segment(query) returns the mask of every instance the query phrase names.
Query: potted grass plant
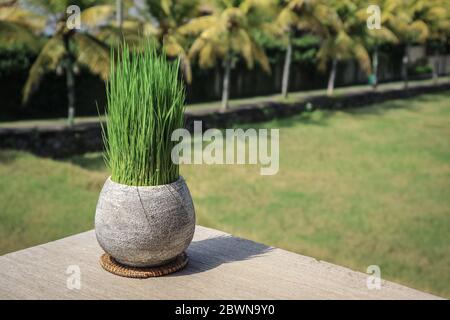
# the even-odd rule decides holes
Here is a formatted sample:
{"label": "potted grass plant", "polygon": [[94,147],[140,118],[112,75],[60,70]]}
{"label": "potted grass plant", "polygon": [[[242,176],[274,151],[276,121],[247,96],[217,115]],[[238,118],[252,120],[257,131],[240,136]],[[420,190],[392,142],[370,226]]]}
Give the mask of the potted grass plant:
{"label": "potted grass plant", "polygon": [[179,78],[179,63],[170,62],[158,54],[156,49],[149,43],[144,50],[136,52],[123,45],[115,58],[113,53],[110,79],[107,83],[106,127],[103,131],[106,163],[111,172],[101,191],[96,209],[95,224],[96,237],[101,247],[120,265],[134,267],[153,267],[168,264],[184,252],[192,240],[195,227],[195,213],[191,196],[184,179],[179,174],[179,167],[171,159],[171,152],[175,142],[170,141],[172,132],[184,125],[184,88]]}

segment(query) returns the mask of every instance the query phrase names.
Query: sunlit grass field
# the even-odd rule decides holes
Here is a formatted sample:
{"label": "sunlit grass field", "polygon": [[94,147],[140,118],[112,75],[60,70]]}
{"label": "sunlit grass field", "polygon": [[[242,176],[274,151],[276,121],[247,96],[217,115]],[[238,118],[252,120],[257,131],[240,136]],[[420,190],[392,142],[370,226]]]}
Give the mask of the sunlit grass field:
{"label": "sunlit grass field", "polygon": [[[380,265],[383,278],[450,298],[450,92],[426,95],[408,100],[398,100],[349,111],[317,111],[292,118],[264,123],[257,127],[280,128],[280,172],[274,176],[260,176],[258,166],[212,166],[200,165],[182,166],[181,171],[187,181],[193,196],[199,224],[229,232],[233,234],[352,268],[364,272],[369,265]],[[38,158],[26,153],[0,150],[0,254],[56,239],[92,228],[95,207],[99,191],[108,173],[103,164],[101,154],[88,154],[61,161]]]}

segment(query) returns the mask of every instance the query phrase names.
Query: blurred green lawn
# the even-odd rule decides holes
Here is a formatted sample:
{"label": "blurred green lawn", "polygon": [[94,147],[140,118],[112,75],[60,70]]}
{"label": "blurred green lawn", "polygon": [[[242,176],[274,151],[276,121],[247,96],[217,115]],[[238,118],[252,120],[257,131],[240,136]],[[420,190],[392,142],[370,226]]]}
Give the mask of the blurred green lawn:
{"label": "blurred green lawn", "polygon": [[[288,119],[274,121],[257,125],[263,127],[280,128],[280,172],[274,176],[261,176],[257,166],[183,166],[181,170],[187,181],[193,195],[199,224],[219,229],[247,238],[352,268],[364,272],[369,265],[380,265],[383,278],[450,298],[450,92],[426,95],[407,100],[398,100],[351,111],[318,111]],[[99,191],[108,173],[103,164],[101,154],[89,154],[61,161],[38,158],[26,153],[10,151],[0,151],[0,254],[56,239],[92,228],[95,207]]]}

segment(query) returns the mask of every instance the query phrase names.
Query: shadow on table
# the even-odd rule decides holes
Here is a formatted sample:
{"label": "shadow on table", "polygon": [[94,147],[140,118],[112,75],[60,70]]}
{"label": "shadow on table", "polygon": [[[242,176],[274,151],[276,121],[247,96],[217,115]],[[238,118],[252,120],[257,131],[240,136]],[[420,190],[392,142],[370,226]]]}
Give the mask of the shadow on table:
{"label": "shadow on table", "polygon": [[270,252],[273,248],[256,242],[231,236],[217,236],[219,237],[209,238],[202,240],[192,242],[187,251],[189,262],[185,269],[178,273],[175,273],[171,276],[180,276],[204,272],[215,268],[221,265],[221,264],[252,259]]}

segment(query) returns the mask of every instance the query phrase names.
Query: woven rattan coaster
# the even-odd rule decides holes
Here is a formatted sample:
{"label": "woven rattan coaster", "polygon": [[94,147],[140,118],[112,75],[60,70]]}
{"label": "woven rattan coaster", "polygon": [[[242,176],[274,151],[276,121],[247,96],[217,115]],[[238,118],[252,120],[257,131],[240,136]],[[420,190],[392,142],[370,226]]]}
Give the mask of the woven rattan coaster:
{"label": "woven rattan coaster", "polygon": [[187,253],[183,253],[179,255],[172,261],[164,265],[156,267],[134,267],[126,266],[117,262],[114,258],[112,258],[109,254],[105,253],[101,256],[100,261],[101,266],[107,271],[120,276],[132,278],[142,278],[157,277],[167,275],[173,273],[182,269],[187,265],[188,261]]}

